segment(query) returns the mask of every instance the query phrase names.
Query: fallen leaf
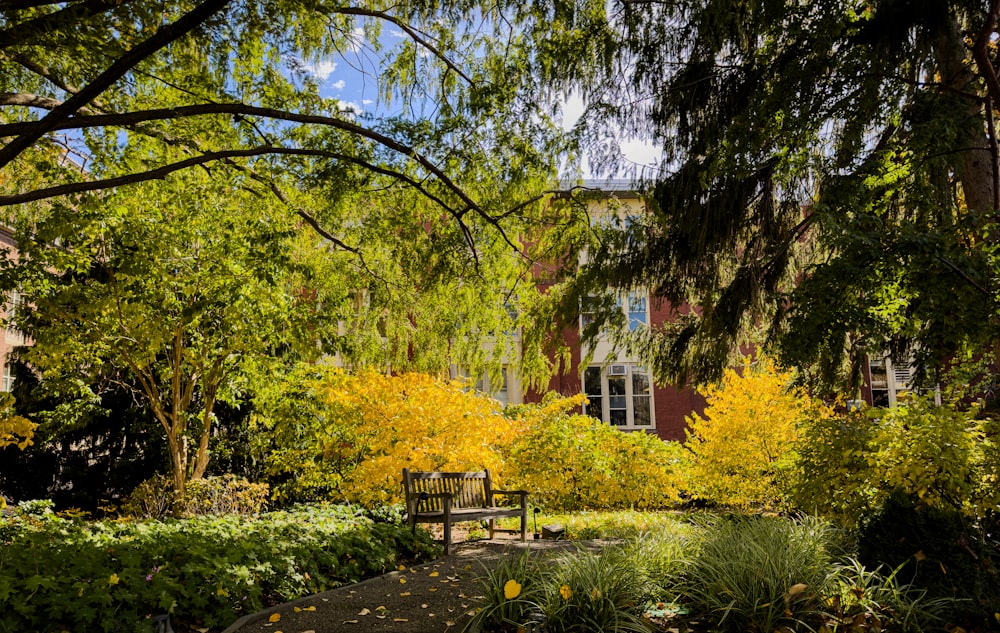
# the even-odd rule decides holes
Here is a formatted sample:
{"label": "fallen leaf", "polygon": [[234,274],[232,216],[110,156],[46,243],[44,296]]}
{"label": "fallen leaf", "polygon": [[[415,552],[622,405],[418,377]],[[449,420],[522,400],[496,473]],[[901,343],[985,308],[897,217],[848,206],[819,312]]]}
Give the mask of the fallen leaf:
{"label": "fallen leaf", "polygon": [[918,561],[922,561],[926,559],[927,557],[925,553],[921,550],[917,552],[912,556]]}
{"label": "fallen leaf", "polygon": [[371,614],[371,613],[370,609],[364,608],[357,614],[361,616],[366,616]]}
{"label": "fallen leaf", "polygon": [[311,606],[303,608],[303,611],[312,612],[312,611],[316,611],[316,606]]}
{"label": "fallen leaf", "polygon": [[421,604],[421,608],[424,609],[428,608],[429,605],[425,603],[423,604]]}
{"label": "fallen leaf", "polygon": [[302,611],[302,609],[298,607],[293,607],[293,611],[297,613]]}
{"label": "fallen leaf", "polygon": [[403,623],[408,622],[408,619],[402,618],[395,618],[394,617],[393,622]]}
{"label": "fallen leaf", "polygon": [[398,571],[404,571],[406,570],[406,566],[401,564],[398,567]]}
{"label": "fallen leaf", "polygon": [[512,578],[505,583],[503,590],[505,598],[509,600],[516,598],[521,593],[522,585]]}
{"label": "fallen leaf", "polygon": [[352,624],[356,624],[360,622],[359,621],[355,619],[356,620],[347,620],[343,621],[344,624],[348,624],[348,623]]}
{"label": "fallen leaf", "polygon": [[436,587],[432,587],[427,590],[430,592],[437,592],[438,590],[438,588]]}
{"label": "fallen leaf", "polygon": [[282,616],[278,613],[274,613],[268,618],[268,622],[273,623],[279,622]]}
{"label": "fallen leaf", "polygon": [[411,592],[407,591],[408,592],[401,592],[399,595],[402,597],[406,597],[412,595]]}
{"label": "fallen leaf", "polygon": [[429,575],[429,577],[437,577],[440,575],[439,572],[435,571],[432,571]]}
{"label": "fallen leaf", "polygon": [[788,593],[789,596],[795,596],[803,592],[809,586],[804,583],[797,583],[789,588]]}
{"label": "fallen leaf", "polygon": [[[559,592],[564,600],[568,600],[572,597],[573,593],[571,589],[568,585],[561,585]],[[662,604],[663,603],[658,603],[658,606]],[[663,608],[661,605],[659,608]]]}
{"label": "fallen leaf", "polygon": [[463,568],[467,571],[471,571],[472,569],[472,568],[471,564],[468,564]]}
{"label": "fallen leaf", "polygon": [[447,620],[445,623],[447,627],[455,626],[456,623],[453,621]]}
{"label": "fallen leaf", "polygon": [[405,584],[407,581],[405,577],[400,577],[399,579],[399,583],[401,584]]}
{"label": "fallen leaf", "polygon": [[379,605],[381,606],[376,607],[375,611],[378,612],[386,612],[389,610],[383,605]]}

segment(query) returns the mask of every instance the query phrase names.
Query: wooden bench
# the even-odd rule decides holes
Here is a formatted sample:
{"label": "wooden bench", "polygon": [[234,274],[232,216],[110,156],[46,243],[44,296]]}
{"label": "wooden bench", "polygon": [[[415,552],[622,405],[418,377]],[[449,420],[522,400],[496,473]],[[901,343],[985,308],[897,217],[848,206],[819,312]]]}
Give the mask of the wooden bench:
{"label": "wooden bench", "polygon": [[[489,519],[489,537],[494,538],[495,519],[506,517],[521,517],[520,534],[522,543],[527,540],[527,492],[522,490],[514,491],[493,490],[489,470],[478,472],[421,472],[403,468],[403,481],[408,521],[414,531],[417,523],[442,523],[444,528],[444,546],[446,556],[450,553],[451,523]],[[494,503],[494,495],[520,496],[520,507],[497,507]]]}

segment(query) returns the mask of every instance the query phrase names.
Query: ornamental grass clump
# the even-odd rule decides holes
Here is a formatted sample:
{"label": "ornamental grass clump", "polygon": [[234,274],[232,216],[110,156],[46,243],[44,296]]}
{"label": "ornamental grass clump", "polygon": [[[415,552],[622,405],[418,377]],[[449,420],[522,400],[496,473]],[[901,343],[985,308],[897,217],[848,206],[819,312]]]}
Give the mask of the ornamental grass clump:
{"label": "ornamental grass clump", "polygon": [[707,525],[694,556],[689,561],[677,590],[692,612],[711,628],[734,632],[757,631],[765,633],[781,629],[796,629],[804,623],[818,622],[823,596],[828,595],[833,579],[834,565],[830,552],[836,542],[830,524],[815,520],[793,520],[765,517],[737,517],[714,520]]}

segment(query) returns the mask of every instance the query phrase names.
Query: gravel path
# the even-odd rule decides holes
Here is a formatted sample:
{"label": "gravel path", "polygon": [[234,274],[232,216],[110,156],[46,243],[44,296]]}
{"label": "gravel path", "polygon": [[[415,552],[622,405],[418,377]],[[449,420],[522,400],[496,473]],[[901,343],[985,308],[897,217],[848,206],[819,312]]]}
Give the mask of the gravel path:
{"label": "gravel path", "polygon": [[451,555],[429,563],[394,572],[271,608],[263,612],[246,616],[227,628],[223,633],[358,633],[384,632],[407,633],[459,633],[470,618],[469,612],[476,608],[479,595],[478,579],[487,567],[494,565],[504,557],[515,556],[525,549],[535,552],[551,552],[579,547],[600,548],[605,544],[599,541],[578,542],[541,540],[522,543],[514,537],[502,537],[491,540],[460,543],[453,546]]}

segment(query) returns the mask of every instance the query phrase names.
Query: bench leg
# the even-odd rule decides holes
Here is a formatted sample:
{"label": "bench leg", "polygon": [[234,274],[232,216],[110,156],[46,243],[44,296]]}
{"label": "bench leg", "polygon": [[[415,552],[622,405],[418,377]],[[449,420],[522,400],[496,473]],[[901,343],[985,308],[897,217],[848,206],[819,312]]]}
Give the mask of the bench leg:
{"label": "bench leg", "polygon": [[451,507],[450,500],[446,499],[444,505],[444,553],[446,556],[450,554],[451,536]]}
{"label": "bench leg", "polygon": [[526,534],[527,536],[527,511],[526,504],[522,503],[521,522],[520,529],[521,527],[521,542],[527,542]]}

